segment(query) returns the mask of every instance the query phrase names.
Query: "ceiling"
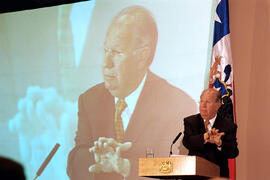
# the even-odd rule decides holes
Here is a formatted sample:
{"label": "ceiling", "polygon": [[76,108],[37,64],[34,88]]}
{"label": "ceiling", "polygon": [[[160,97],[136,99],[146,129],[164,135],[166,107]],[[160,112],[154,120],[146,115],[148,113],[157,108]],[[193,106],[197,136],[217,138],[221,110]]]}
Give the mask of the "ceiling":
{"label": "ceiling", "polygon": [[62,4],[67,4],[82,1],[87,1],[85,0],[1,0],[0,3],[0,13],[4,13],[18,11],[32,9],[54,6]]}

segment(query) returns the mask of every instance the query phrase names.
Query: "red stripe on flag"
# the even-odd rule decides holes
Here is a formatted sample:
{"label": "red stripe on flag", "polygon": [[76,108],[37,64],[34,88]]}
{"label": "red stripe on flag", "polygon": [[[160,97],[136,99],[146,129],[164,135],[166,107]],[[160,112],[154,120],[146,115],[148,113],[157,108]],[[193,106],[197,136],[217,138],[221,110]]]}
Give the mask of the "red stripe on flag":
{"label": "red stripe on flag", "polygon": [[229,159],[228,162],[229,168],[229,172],[230,180],[235,180],[236,178],[236,160],[234,159]]}
{"label": "red stripe on flag", "polygon": [[[229,159],[228,162],[229,170],[229,174],[230,180],[236,180],[236,159]],[[236,112],[236,105],[235,101],[236,103],[235,88],[235,84],[233,79],[233,109],[234,117],[234,121],[237,125]]]}

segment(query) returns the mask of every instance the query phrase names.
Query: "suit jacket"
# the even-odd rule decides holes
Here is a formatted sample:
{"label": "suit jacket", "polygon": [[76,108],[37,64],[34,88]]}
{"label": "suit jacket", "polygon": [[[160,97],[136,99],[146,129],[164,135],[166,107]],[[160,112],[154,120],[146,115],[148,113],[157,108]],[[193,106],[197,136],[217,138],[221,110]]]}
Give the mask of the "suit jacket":
{"label": "suit jacket", "polygon": [[204,137],[203,135],[206,131],[204,125],[204,121],[200,114],[196,114],[188,117],[184,119],[184,132],[183,143],[185,147],[189,150],[189,155],[196,155],[204,158],[220,166],[220,175],[223,177],[229,177],[228,158],[234,158],[238,155],[239,151],[237,145],[236,134],[237,128],[236,124],[234,124],[233,120],[227,118],[223,118],[218,114],[214,123],[213,128],[218,129],[226,134],[222,137],[222,141],[221,152],[215,144],[208,143],[204,143]]}
{"label": "suit jacket", "polygon": [[[145,157],[146,148],[150,147],[154,149],[155,156],[168,156],[170,145],[172,141],[179,131],[183,129],[183,124],[181,121],[185,116],[196,112],[196,104],[187,94],[169,84],[164,80],[150,72],[148,74],[145,83],[125,133],[124,142],[132,142],[132,148],[128,151],[120,155],[130,160],[131,164],[131,173],[127,180],[138,179],[138,158]],[[103,82],[89,89],[79,97],[78,127],[75,140],[76,144],[69,155],[67,172],[70,178],[79,180],[90,179],[123,179],[123,177],[115,173],[103,173],[95,174],[91,177],[88,168],[94,161],[92,156],[89,152],[89,148],[93,146],[93,142],[100,137],[110,137],[115,138],[114,127],[114,110],[115,112],[114,98],[106,88]]]}

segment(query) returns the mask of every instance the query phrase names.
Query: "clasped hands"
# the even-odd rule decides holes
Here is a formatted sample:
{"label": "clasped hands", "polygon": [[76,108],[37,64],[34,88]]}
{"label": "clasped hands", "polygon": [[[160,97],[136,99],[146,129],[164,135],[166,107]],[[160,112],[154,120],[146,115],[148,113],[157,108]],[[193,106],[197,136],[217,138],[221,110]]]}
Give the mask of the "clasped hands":
{"label": "clasped hands", "polygon": [[130,163],[128,159],[122,158],[121,157],[121,152],[129,150],[131,148],[132,144],[131,142],[120,143],[112,138],[101,137],[96,141],[94,142],[94,146],[89,149],[90,152],[93,153],[96,164],[94,164],[89,167],[89,171],[93,173],[106,172],[115,172],[120,174],[124,177],[128,176],[130,172]]}
{"label": "clasped hands", "polygon": [[219,148],[222,144],[222,142],[221,137],[226,133],[222,132],[219,132],[219,129],[213,128],[212,129],[208,131],[205,133],[204,134],[204,141],[205,143],[210,142],[208,143],[216,144]]}

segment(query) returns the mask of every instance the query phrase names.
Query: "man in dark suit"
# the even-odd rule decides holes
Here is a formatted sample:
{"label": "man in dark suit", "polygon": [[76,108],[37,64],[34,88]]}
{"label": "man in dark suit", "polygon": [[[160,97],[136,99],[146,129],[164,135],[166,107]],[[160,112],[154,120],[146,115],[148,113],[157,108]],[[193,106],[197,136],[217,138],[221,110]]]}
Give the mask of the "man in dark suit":
{"label": "man in dark suit", "polygon": [[232,119],[224,118],[218,113],[218,110],[222,105],[220,92],[216,90],[211,88],[203,91],[200,98],[200,104],[199,109],[201,113],[184,118],[184,131],[183,144],[189,151],[189,155],[196,155],[204,158],[220,166],[220,177],[229,177],[228,159],[237,157],[239,153],[237,144],[236,133],[237,127],[234,123]]}
{"label": "man in dark suit", "polygon": [[[196,104],[188,95],[178,88],[172,86],[163,79],[152,73],[149,69],[155,54],[158,33],[156,24],[150,12],[144,8],[139,6],[133,6],[122,10],[112,21],[107,32],[104,44],[104,55],[102,69],[104,79],[104,83],[99,84],[91,88],[79,96],[78,128],[75,140],[76,145],[69,155],[67,172],[70,178],[79,180],[90,179],[111,179],[115,180],[120,179],[138,179],[138,158],[145,157],[145,151],[147,147],[153,148],[156,156],[168,156],[171,142],[179,131],[176,127],[180,124],[180,131],[184,128],[180,119],[191,113],[196,113]],[[125,105],[122,115],[115,115],[118,110],[118,101]],[[122,124],[120,129],[116,122],[120,117]]]}

